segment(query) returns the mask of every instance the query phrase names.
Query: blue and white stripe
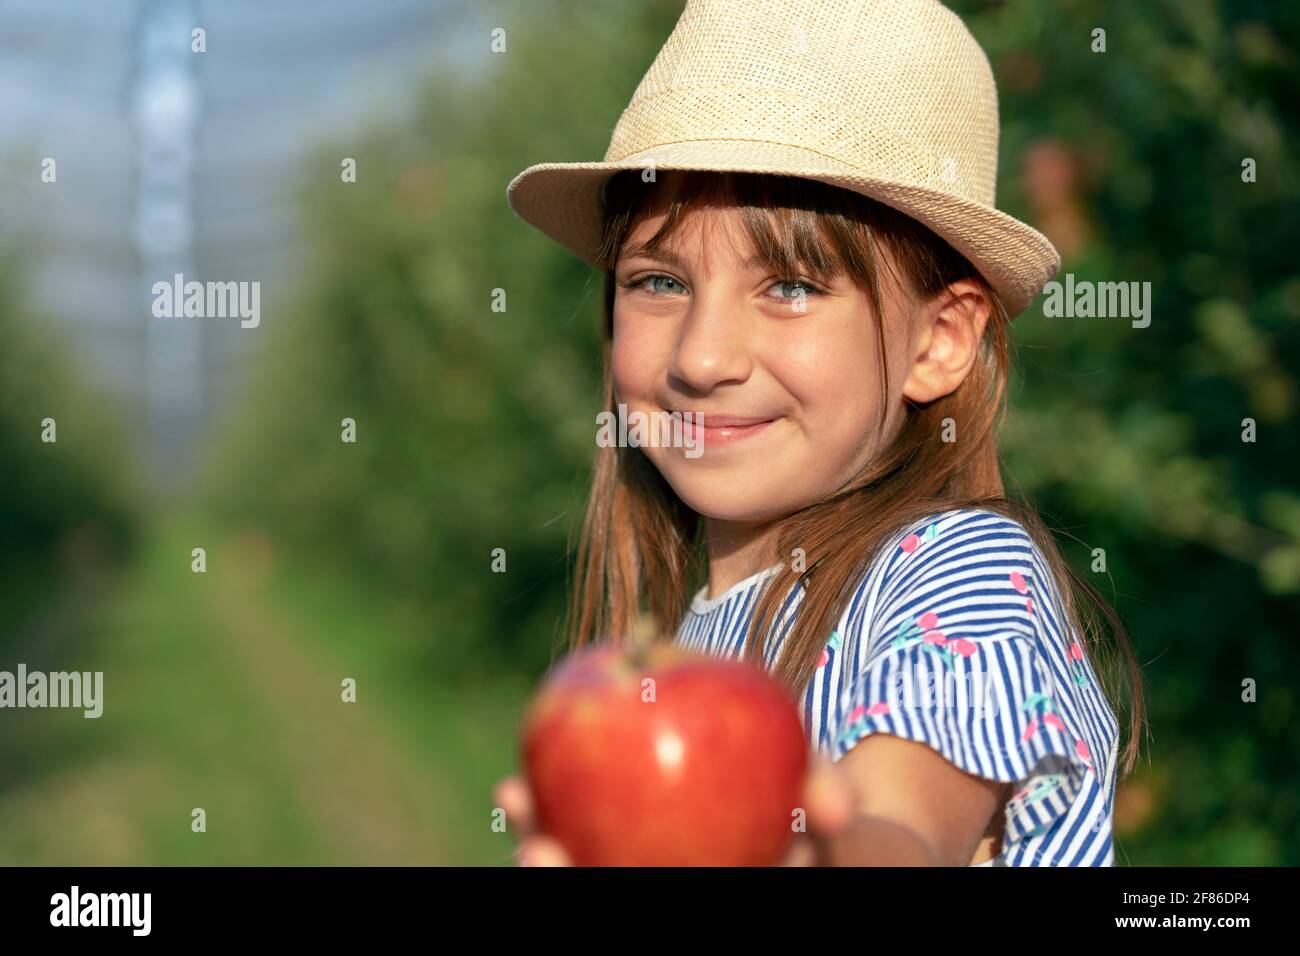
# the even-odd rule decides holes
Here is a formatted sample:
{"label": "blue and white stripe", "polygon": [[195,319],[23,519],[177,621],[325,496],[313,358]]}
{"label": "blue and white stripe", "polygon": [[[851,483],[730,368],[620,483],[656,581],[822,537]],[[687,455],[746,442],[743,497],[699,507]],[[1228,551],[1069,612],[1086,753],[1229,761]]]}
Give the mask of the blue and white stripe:
{"label": "blue and white stripe", "polygon": [[[926,743],[963,770],[985,778],[1014,783],[1013,799],[1008,802],[1002,852],[990,865],[1027,866],[1113,866],[1112,817],[1119,727],[1085,654],[1075,661],[1070,649],[1082,639],[1067,628],[1062,601],[1043,556],[1021,524],[993,511],[957,508],[936,514],[897,534],[870,564],[827,643],[824,659],[804,691],[801,716],[811,745],[837,761],[867,734],[883,732]],[[712,600],[699,591],[677,630],[678,644],[720,656],[739,657],[753,610],[775,566],[745,579]],[[766,659],[771,668],[801,604],[801,588],[786,596]]]}

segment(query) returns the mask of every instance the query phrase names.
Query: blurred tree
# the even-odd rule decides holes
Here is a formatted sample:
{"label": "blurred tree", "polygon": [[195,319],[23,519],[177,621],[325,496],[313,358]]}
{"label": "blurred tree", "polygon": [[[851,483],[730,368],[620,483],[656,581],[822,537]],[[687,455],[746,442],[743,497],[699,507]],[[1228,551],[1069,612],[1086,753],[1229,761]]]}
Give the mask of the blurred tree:
{"label": "blurred tree", "polygon": [[[600,287],[588,268],[552,248],[510,213],[504,193],[509,180],[530,162],[604,154],[610,118],[617,116],[680,10],[674,2],[598,5],[568,2],[547,6],[504,4],[493,24],[506,28],[507,52],[493,55],[482,79],[468,84],[455,75],[433,77],[412,127],[377,130],[365,145],[321,153],[319,183],[305,199],[316,252],[307,294],[291,316],[267,321],[277,334],[245,412],[212,472],[212,498],[230,518],[263,523],[305,551],[342,564],[422,622],[426,665],[440,673],[488,673],[503,666],[536,674],[554,646],[567,576],[567,538],[582,509],[599,398],[595,319]],[[336,155],[358,158],[357,183],[338,182]],[[356,444],[340,441],[342,419],[357,422]],[[495,548],[505,549],[506,573],[489,573]]]}
{"label": "blurred tree", "polygon": [[[1068,551],[1082,570],[1093,567],[1093,549],[1104,548],[1112,592],[1143,659],[1151,695],[1151,765],[1118,798],[1117,829],[1134,862],[1294,864],[1300,857],[1300,770],[1288,730],[1296,719],[1295,683],[1285,678],[1295,654],[1300,585],[1300,497],[1296,492],[1296,380],[1300,286],[1294,264],[1300,193],[1297,189],[1297,8],[1261,3],[1044,4],[1024,2],[954,4],[988,52],[1001,85],[1001,202],[1043,228],[1064,253],[1062,272],[1079,280],[1151,282],[1153,300],[1150,326],[1136,329],[1125,319],[1049,318],[1033,307],[1013,327],[1022,377],[1012,396],[1005,443],[1009,474],[1074,540]],[[1258,680],[1258,703],[1242,703],[1242,680]],[[1106,53],[1092,51],[1097,29],[1105,30]],[[1256,422],[1255,441],[1242,440],[1247,418]],[[1246,159],[1254,160],[1254,181],[1242,176]]]}
{"label": "blurred tree", "polygon": [[0,501],[0,602],[5,608],[6,627],[0,630],[0,643],[16,634],[29,611],[51,598],[67,572],[95,571],[123,552],[133,539],[135,486],[126,439],[109,409],[83,382],[45,326],[44,319],[24,300],[22,258],[9,250],[0,255]]}
{"label": "blurred tree", "polygon": [[[1013,325],[1019,364],[1006,435],[1008,477],[1060,528],[1068,556],[1085,571],[1104,548],[1108,583],[1146,667],[1152,703],[1151,761],[1119,797],[1119,862],[1273,864],[1300,861],[1293,683],[1300,549],[1295,412],[1300,279],[1295,275],[1297,7],[1262,3],[1162,2],[1145,4],[954,2],[986,49],[999,79],[1002,116],[1000,206],[1048,231],[1076,279],[1152,283],[1152,323],[1140,329],[1123,319],[1050,319],[1035,305]],[[504,187],[527,164],[603,156],[611,126],[681,11],[681,2],[558,3],[494,6],[509,43],[478,81],[436,76],[413,125],[376,131],[363,146],[323,152],[307,202],[315,256],[308,292],[290,314],[266,323],[275,336],[236,428],[213,464],[210,500],[227,519],[264,525],[289,546],[296,558],[341,568],[372,589],[377,603],[409,611],[414,655],[443,674],[539,671],[555,643],[567,576],[566,542],[581,516],[599,400],[595,326],[602,287],[593,272],[510,214]],[[337,183],[337,154],[358,157],[358,183]],[[1241,703],[1241,680],[1259,681],[1258,703]],[[508,572],[489,574],[493,548],[505,548]],[[356,419],[357,443],[340,441],[342,419]],[[1242,441],[1245,418],[1256,420],[1256,441]],[[1106,52],[1093,52],[1095,29],[1106,30]],[[1243,181],[1244,159],[1255,160],[1255,181]]]}

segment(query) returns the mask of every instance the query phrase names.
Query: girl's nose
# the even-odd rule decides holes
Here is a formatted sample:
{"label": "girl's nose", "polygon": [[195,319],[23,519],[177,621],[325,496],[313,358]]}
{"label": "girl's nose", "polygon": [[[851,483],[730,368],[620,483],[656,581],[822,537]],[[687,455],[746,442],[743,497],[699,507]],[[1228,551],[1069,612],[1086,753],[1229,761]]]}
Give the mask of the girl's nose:
{"label": "girl's nose", "polygon": [[739,310],[700,299],[695,302],[684,319],[668,369],[670,374],[697,391],[707,391],[721,384],[744,382],[753,370],[744,317]]}

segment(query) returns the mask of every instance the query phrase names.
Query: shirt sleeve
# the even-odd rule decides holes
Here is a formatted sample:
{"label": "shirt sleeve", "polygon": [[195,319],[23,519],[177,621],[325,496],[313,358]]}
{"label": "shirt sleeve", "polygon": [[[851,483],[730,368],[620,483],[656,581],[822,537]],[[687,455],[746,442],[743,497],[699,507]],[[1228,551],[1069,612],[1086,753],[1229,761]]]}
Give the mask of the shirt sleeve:
{"label": "shirt sleeve", "polygon": [[926,744],[958,768],[979,777],[1016,784],[1006,808],[1005,852],[1013,842],[1042,833],[1064,817],[1092,771],[1091,754],[1075,728],[1075,711],[1062,696],[1042,646],[1039,623],[1046,616],[1061,623],[1061,607],[1043,561],[1027,532],[1017,523],[996,513],[968,511],[941,522],[917,528],[894,545],[898,550],[883,579],[875,613],[861,622],[850,654],[829,740],[829,757],[837,761],[870,733],[886,733]]}

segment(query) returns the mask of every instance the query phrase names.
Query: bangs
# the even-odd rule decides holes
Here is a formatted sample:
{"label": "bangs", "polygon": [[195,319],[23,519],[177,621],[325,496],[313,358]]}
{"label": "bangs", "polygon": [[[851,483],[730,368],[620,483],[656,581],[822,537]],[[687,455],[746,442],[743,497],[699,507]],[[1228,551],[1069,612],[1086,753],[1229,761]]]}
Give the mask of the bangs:
{"label": "bangs", "polygon": [[860,281],[870,281],[870,260],[862,255],[860,240],[843,214],[854,194],[811,180],[764,174],[660,170],[655,182],[643,183],[638,170],[623,170],[611,177],[605,188],[606,229],[600,254],[600,266],[612,271],[635,224],[651,214],[667,213],[654,235],[638,246],[637,252],[652,253],[671,246],[692,211],[713,207],[735,207],[754,260],[779,275],[805,274],[814,281],[828,284],[845,273]]}

